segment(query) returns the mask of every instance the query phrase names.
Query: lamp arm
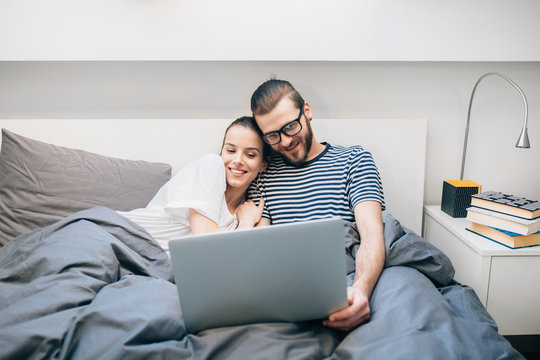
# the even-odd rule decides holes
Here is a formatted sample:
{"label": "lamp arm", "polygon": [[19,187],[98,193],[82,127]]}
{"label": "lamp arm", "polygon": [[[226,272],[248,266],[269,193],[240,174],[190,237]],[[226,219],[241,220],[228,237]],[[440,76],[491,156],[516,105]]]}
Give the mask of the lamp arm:
{"label": "lamp arm", "polygon": [[528,115],[528,105],[526,97],[524,93],[518,85],[508,77],[500,73],[496,72],[490,72],[483,75],[478,79],[473,88],[469,102],[468,108],[467,119],[465,130],[463,150],[461,164],[460,180],[463,180],[465,162],[467,146],[470,121],[471,110],[474,97],[477,88],[480,82],[486,77],[492,75],[496,75],[501,77],[512,85],[518,90],[521,95],[524,102],[525,110],[525,118],[523,126],[523,130],[527,129]]}

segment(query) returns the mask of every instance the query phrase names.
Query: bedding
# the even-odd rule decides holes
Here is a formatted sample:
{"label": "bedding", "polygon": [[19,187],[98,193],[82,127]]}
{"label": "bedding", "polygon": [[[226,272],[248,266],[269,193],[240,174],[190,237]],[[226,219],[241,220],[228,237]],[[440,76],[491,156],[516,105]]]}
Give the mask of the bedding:
{"label": "bedding", "polygon": [[120,159],[100,155],[81,150],[57,146],[27,138],[2,128],[2,146],[0,156],[0,230],[0,246],[5,245],[9,240],[17,235],[49,225],[74,212],[100,205],[106,206],[116,210],[125,211],[145,207],[162,185],[171,178],[171,166],[163,163]]}
{"label": "bedding", "polygon": [[[453,269],[447,257],[390,216],[385,220],[385,237],[387,256],[385,267],[370,300],[372,315],[369,322],[348,333],[339,332],[322,326],[320,321],[292,323],[263,323],[207,330],[197,334],[186,333],[169,258],[153,238],[141,228],[107,207],[96,207],[78,212],[42,229],[22,234],[0,249],[0,358],[107,359],[171,358],[180,359],[424,359],[515,359],[522,358],[498,332],[496,325],[471,289],[453,281]],[[350,264],[354,264],[354,249],[361,242],[353,226],[346,226],[344,250]],[[349,281],[354,277],[354,268],[349,265],[348,274]]]}

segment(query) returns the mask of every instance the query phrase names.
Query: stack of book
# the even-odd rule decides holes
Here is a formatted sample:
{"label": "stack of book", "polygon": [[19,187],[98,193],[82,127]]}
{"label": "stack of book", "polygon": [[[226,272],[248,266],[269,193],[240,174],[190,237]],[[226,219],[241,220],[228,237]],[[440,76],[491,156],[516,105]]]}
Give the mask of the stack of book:
{"label": "stack of book", "polygon": [[467,208],[467,217],[469,224],[467,230],[512,248],[540,245],[540,201],[531,200],[524,198],[492,191],[487,191],[471,196],[471,207]]}

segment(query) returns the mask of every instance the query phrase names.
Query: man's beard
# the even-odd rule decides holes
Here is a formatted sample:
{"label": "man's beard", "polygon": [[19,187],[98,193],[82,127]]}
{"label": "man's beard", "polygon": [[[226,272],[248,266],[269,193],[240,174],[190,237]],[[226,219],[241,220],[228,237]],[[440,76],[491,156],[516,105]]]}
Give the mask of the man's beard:
{"label": "man's beard", "polygon": [[300,165],[306,162],[307,158],[312,146],[313,137],[313,133],[310,125],[310,121],[308,119],[306,122],[307,133],[304,138],[302,138],[299,145],[304,145],[305,149],[305,151],[302,157],[298,159],[299,158],[292,158],[286,155],[282,154],[283,155],[287,158],[289,162],[295,165]]}

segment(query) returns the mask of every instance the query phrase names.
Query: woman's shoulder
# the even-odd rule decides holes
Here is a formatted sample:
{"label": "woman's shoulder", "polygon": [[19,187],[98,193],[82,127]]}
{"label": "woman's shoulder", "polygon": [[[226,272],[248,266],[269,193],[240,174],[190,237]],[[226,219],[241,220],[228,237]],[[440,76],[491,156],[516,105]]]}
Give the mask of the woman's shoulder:
{"label": "woman's shoulder", "polygon": [[209,153],[204,155],[198,160],[202,161],[215,162],[219,162],[223,163],[223,161],[220,155],[213,153]]}
{"label": "woman's shoulder", "polygon": [[203,156],[197,160],[197,162],[199,167],[207,169],[211,171],[224,171],[224,164],[223,159],[219,155],[211,153],[210,153]]}
{"label": "woman's shoulder", "polygon": [[189,179],[199,181],[214,178],[216,174],[224,173],[224,164],[222,158],[216,154],[208,154],[191,161],[180,169],[169,182],[174,183],[183,183]]}
{"label": "woman's shoulder", "polygon": [[199,158],[190,162],[185,168],[192,168],[194,167],[199,168],[220,169],[224,169],[224,164],[222,158],[216,154],[210,153],[206,154]]}

